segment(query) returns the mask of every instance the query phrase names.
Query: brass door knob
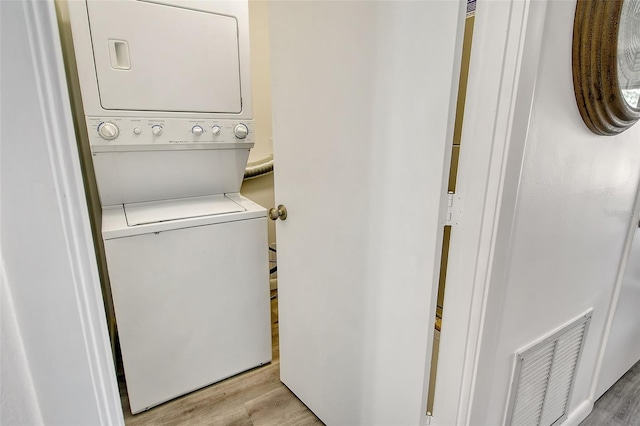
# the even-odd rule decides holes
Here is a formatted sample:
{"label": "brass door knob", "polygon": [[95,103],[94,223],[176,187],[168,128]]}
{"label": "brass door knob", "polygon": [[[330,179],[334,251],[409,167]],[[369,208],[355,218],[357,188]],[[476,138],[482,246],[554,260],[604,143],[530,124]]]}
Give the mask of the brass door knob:
{"label": "brass door knob", "polygon": [[279,204],[277,208],[270,208],[268,214],[269,218],[274,221],[278,219],[278,218],[284,221],[287,217],[287,210],[285,206]]}

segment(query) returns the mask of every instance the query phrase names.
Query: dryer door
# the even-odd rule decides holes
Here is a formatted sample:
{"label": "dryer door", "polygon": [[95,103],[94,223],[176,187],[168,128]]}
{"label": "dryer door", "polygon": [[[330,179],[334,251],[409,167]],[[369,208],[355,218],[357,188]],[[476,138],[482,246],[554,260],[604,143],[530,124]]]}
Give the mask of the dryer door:
{"label": "dryer door", "polygon": [[233,17],[172,6],[130,0],[126,1],[93,1],[87,2],[101,106],[109,110],[128,110],[219,113],[240,113],[242,109],[238,33],[237,20]]}

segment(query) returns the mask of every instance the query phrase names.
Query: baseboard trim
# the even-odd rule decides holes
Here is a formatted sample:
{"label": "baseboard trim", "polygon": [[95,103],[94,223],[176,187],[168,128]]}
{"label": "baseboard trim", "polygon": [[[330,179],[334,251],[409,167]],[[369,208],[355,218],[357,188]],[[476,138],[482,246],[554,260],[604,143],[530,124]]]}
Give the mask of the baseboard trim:
{"label": "baseboard trim", "polygon": [[576,408],[571,412],[566,420],[563,424],[563,426],[578,426],[592,411],[594,406],[594,402],[588,399],[584,401]]}

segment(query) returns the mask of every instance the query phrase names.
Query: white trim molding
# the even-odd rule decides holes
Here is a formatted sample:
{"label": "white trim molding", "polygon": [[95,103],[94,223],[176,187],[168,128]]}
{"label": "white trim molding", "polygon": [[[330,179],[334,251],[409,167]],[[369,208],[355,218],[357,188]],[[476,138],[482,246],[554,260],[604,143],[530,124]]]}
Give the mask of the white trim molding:
{"label": "white trim molding", "polygon": [[[494,261],[508,252],[516,206],[529,117],[531,111],[547,5],[547,1],[516,0],[508,2],[485,2],[477,4],[462,139],[462,146],[456,195],[465,203],[456,208],[462,212],[451,238],[451,252],[449,261],[440,347],[440,353],[448,356],[439,358],[432,425],[469,425],[477,423],[472,417],[475,402],[480,348],[492,343],[482,337],[488,326],[485,322],[489,292],[495,293],[506,272],[508,265],[506,257],[498,266]],[[506,253],[496,253],[497,247],[508,249]]]}
{"label": "white trim molding", "polygon": [[101,425],[123,425],[124,421],[112,355],[91,232],[73,124],[54,5],[53,1],[27,0],[23,4],[40,101],[42,117],[49,132],[43,136],[47,145],[50,163],[54,174],[54,180],[69,262],[72,270],[76,299],[85,342],[86,356],[89,363]]}

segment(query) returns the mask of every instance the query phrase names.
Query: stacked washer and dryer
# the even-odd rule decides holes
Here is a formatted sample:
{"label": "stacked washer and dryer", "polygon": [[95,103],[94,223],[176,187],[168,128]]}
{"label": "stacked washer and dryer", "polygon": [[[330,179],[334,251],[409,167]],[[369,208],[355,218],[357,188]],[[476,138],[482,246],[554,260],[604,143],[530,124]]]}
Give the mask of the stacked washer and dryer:
{"label": "stacked washer and dryer", "polygon": [[239,194],[250,149],[254,146],[249,59],[248,1],[90,0],[69,2],[72,30],[86,122],[102,210],[102,230],[131,412],[136,413],[271,360],[271,343],[266,210]]}

